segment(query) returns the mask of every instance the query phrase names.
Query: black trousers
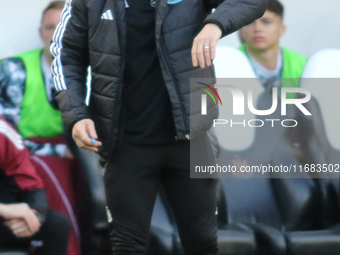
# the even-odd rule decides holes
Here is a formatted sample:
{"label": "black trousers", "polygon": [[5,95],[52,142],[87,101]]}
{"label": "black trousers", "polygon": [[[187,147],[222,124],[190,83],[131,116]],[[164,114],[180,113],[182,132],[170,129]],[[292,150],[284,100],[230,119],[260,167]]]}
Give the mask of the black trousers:
{"label": "black trousers", "polygon": [[10,231],[8,227],[3,225],[3,219],[0,218],[0,251],[21,250],[29,250],[31,243],[35,243],[41,247],[36,248],[34,254],[37,255],[67,255],[70,227],[68,217],[57,211],[48,211],[45,222],[44,223],[37,234],[30,238],[18,238]]}
{"label": "black trousers", "polygon": [[217,180],[212,178],[200,179],[190,179],[190,142],[192,149],[197,149],[200,156],[198,161],[215,163],[215,159],[207,135],[205,134],[190,141],[178,141],[166,144],[154,145],[139,145],[123,143],[121,147],[109,161],[104,177],[107,201],[113,219],[111,237],[114,255],[139,254],[145,254],[148,245],[150,224],[156,195],[161,185],[172,208],[177,224],[182,245],[187,255],[216,255],[218,250],[217,244],[216,195]]}

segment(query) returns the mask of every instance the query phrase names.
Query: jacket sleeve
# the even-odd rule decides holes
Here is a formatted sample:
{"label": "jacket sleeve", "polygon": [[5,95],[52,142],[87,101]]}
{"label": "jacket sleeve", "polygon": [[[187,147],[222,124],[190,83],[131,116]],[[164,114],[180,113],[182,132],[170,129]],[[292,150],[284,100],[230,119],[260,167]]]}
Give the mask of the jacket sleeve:
{"label": "jacket sleeve", "polygon": [[45,189],[42,181],[29,159],[29,154],[19,134],[6,122],[0,116],[0,170],[4,172],[9,181],[11,190],[19,199],[19,200],[28,204],[31,208],[36,210],[43,216],[47,213],[48,203]]}
{"label": "jacket sleeve", "polygon": [[88,28],[87,9],[85,4],[85,0],[73,0],[66,2],[64,9],[62,13],[61,20],[54,34],[50,49],[54,59],[52,66],[53,81],[57,92],[56,96],[62,115],[65,125],[70,130],[72,130],[73,125],[80,120],[90,117],[88,111],[85,101],[87,88],[86,85],[87,69],[89,65],[88,36]]}
{"label": "jacket sleeve", "polygon": [[208,17],[204,20],[204,24],[213,23],[217,25],[221,28],[223,37],[238,30],[244,26],[249,24],[263,15],[266,9],[267,5],[267,0],[204,0],[206,5],[216,9],[214,12],[207,16]]}

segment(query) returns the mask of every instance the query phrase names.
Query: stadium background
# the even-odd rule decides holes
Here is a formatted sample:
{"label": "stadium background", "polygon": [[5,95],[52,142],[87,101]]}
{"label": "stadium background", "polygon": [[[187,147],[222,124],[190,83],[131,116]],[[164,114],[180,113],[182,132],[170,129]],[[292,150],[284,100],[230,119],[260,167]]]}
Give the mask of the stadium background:
{"label": "stadium background", "polygon": [[[340,7],[340,1],[336,0],[281,0],[286,8],[285,22],[287,26],[287,33],[282,39],[282,45],[300,53],[308,57],[314,52],[320,49],[329,48],[338,48],[340,40],[339,26],[340,22],[340,17],[339,13]],[[28,50],[42,46],[38,33],[42,10],[51,0],[13,0],[9,1],[5,0],[0,0],[0,58],[11,56]],[[239,45],[239,41],[236,33],[221,40],[220,43],[235,47]]]}

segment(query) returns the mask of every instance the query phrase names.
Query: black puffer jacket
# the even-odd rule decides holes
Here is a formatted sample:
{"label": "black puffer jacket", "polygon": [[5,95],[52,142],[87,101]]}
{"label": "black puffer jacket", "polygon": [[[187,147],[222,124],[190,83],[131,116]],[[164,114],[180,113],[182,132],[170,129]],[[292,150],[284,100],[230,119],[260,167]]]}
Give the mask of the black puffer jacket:
{"label": "black puffer jacket", "polygon": [[[121,93],[123,84],[123,74],[125,62],[125,42],[126,38],[125,11],[125,0],[68,0],[63,12],[62,19],[55,33],[50,52],[56,57],[52,67],[57,94],[57,98],[66,126],[70,128],[78,121],[89,117],[94,121],[99,138],[103,145],[98,152],[105,158],[109,157],[116,147],[121,128],[120,127]],[[187,139],[207,130],[211,125],[213,119],[217,117],[217,107],[212,104],[208,106],[208,113],[205,117],[200,115],[200,103],[190,109],[190,100],[197,98],[199,103],[201,90],[195,89],[190,90],[190,78],[214,78],[214,70],[213,66],[202,69],[193,67],[191,57],[191,49],[194,39],[206,23],[216,23],[223,31],[223,36],[233,32],[245,25],[260,17],[265,11],[267,0],[183,0],[175,4],[169,4],[170,0],[156,0],[156,43],[164,80],[169,93],[172,106],[174,120],[178,139]],[[85,105],[86,87],[86,71],[89,64],[92,69],[92,90],[89,107]],[[212,8],[216,8],[215,12],[211,13]],[[105,11],[107,16],[102,20]]]}

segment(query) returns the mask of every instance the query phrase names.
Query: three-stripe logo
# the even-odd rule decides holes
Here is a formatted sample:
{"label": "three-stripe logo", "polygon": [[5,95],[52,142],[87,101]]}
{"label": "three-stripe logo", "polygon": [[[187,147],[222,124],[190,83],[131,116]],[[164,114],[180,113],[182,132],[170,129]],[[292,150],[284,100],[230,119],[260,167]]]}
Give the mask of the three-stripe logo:
{"label": "three-stripe logo", "polygon": [[108,11],[105,11],[102,15],[101,19],[106,20],[114,20],[113,14],[112,14],[111,10],[106,10]]}

